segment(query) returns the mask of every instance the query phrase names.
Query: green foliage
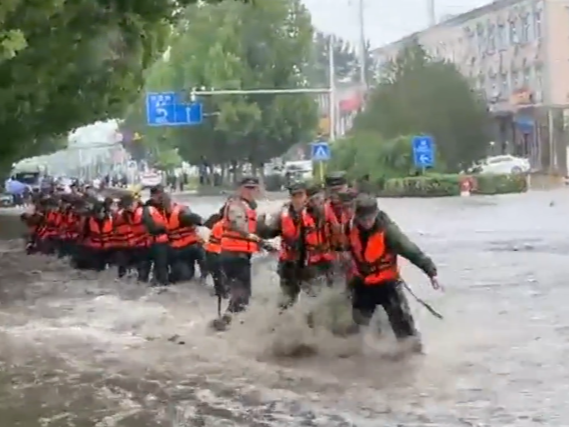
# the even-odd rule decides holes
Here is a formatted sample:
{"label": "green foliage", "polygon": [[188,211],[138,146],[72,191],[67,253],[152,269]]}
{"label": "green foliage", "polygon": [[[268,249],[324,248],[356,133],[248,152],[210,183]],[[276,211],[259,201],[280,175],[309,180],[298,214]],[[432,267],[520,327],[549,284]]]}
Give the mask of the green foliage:
{"label": "green foliage", "polygon": [[[145,91],[177,90],[188,94],[191,88],[244,89],[296,88],[305,85],[305,67],[310,63],[312,30],[309,13],[299,0],[257,0],[252,5],[226,1],[218,5],[191,6],[185,10],[182,21],[171,37],[169,59],[155,64],[147,75]],[[245,95],[218,95],[202,97],[206,118],[201,126],[167,129],[149,129],[144,127],[144,104],[142,98],[127,111],[124,127],[144,134],[144,145],[177,148],[184,159],[195,164],[205,158],[211,163],[218,164],[243,161],[249,161],[257,165],[281,154],[297,142],[311,140],[316,127],[317,117],[316,103],[312,95],[249,94]]]}
{"label": "green foliage", "polygon": [[396,178],[390,179],[386,181],[383,190],[379,193],[384,197],[434,197],[455,196],[460,194],[459,175],[438,175],[436,176],[424,176],[418,177]]}
{"label": "green foliage", "polygon": [[[418,171],[414,168],[411,141],[413,136],[401,136],[388,140],[382,137],[378,133],[362,131],[349,135],[345,138],[335,142],[333,146],[333,156],[329,166],[332,170],[344,170],[351,180],[357,179],[368,174],[372,182],[381,182],[387,179],[397,177],[401,178],[417,174],[422,171]],[[439,150],[435,150],[437,154],[436,168],[430,171],[444,171],[444,163],[439,154]]]}
{"label": "green foliage", "polygon": [[475,183],[473,193],[476,194],[481,194],[488,195],[509,193],[522,192],[526,192],[528,189],[526,176],[521,174],[509,174],[505,175],[477,175],[475,178]]}
{"label": "green foliage", "polygon": [[[383,184],[382,188],[377,188],[377,194],[381,197],[439,197],[456,196],[460,194],[460,184],[467,176],[456,174],[433,174],[417,177],[395,178],[389,179]],[[474,181],[473,195],[489,195],[513,193],[519,193],[527,191],[527,185],[525,177],[520,175],[479,175],[473,177]]]}
{"label": "green foliage", "polygon": [[160,151],[156,154],[156,162],[155,167],[161,170],[167,171],[172,170],[176,168],[181,166],[182,162],[182,158],[179,154],[177,149],[168,149]]}
{"label": "green foliage", "polygon": [[196,0],[139,0],[135,1],[79,0],[74,1],[50,0],[39,1],[25,0],[7,0],[0,5],[0,101],[2,107],[0,114],[0,131],[2,138],[0,157],[3,163],[10,163],[20,157],[41,152],[42,144],[36,143],[57,134],[64,134],[74,128],[97,121],[119,116],[138,92],[143,81],[143,71],[164,51],[171,26],[180,7]]}
{"label": "green foliage", "polygon": [[[360,59],[357,47],[342,38],[318,31],[314,34],[313,43],[313,54],[312,65],[309,71],[309,79],[314,86],[319,87],[329,87],[329,60],[330,40],[333,36],[332,42],[334,57],[335,70],[334,71],[336,79],[343,82],[360,82]],[[366,42],[365,62],[367,82],[374,81],[374,59],[371,50],[370,44]]]}
{"label": "green foliage", "polygon": [[403,135],[431,134],[436,142],[438,155],[450,171],[459,171],[462,165],[468,165],[485,156],[489,139],[486,134],[489,116],[484,102],[471,89],[467,80],[453,64],[432,59],[416,41],[407,46],[393,62],[388,64],[382,74],[382,80],[372,92],[366,110],[357,116],[352,133],[356,134],[375,132],[383,136],[387,142]]}

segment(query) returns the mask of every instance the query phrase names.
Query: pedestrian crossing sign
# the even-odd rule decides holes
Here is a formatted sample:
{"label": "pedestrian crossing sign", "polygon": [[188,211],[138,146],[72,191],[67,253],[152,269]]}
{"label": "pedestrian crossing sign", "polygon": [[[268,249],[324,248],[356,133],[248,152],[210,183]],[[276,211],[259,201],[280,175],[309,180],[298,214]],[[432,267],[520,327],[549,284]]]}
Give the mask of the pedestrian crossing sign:
{"label": "pedestrian crossing sign", "polygon": [[329,161],[331,157],[330,148],[328,142],[317,142],[312,144],[311,156],[313,161]]}

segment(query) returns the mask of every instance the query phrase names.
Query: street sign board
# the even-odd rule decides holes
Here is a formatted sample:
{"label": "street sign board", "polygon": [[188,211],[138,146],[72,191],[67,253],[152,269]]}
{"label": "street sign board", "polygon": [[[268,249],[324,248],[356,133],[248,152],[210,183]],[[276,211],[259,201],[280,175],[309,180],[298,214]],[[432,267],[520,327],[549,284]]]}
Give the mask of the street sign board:
{"label": "street sign board", "polygon": [[329,145],[327,142],[316,142],[312,143],[311,150],[311,159],[314,161],[329,161],[331,157],[331,153]]}
{"label": "street sign board", "polygon": [[188,126],[201,124],[203,120],[203,113],[202,104],[198,102],[187,104],[179,103],[176,93],[172,92],[161,92],[157,93],[146,93],[146,102],[147,124],[150,126]]}
{"label": "street sign board", "polygon": [[415,167],[422,168],[430,167],[434,166],[435,160],[435,153],[434,140],[431,136],[427,135],[419,135],[412,138],[413,158]]}

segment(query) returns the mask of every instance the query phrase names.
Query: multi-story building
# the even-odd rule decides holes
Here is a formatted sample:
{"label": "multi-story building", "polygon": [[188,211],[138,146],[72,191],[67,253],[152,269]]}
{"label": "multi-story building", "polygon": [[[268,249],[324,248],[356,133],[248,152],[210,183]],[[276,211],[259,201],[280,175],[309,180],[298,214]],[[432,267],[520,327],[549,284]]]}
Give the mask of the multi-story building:
{"label": "multi-story building", "polygon": [[485,95],[491,112],[495,118],[494,139],[491,143],[495,153],[508,152],[529,157],[534,167],[566,170],[565,144],[556,127],[563,129],[563,110],[569,106],[569,0],[497,0],[492,3],[458,16],[453,17],[423,31],[391,44],[377,49],[374,53],[379,66],[395,57],[402,47],[414,37],[434,56],[454,62],[462,73],[470,78],[473,85]]}

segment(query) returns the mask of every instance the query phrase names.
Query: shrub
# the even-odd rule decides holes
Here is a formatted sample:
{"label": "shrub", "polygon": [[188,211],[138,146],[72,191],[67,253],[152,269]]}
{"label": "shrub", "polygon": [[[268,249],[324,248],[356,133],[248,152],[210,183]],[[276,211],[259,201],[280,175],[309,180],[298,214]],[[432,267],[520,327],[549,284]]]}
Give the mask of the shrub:
{"label": "shrub", "polygon": [[473,194],[489,195],[526,192],[528,190],[527,185],[527,179],[526,175],[516,174],[506,174],[502,175],[479,175],[475,176],[475,184]]}
{"label": "shrub", "polygon": [[434,175],[430,176],[426,176],[399,178],[394,178],[386,180],[382,190],[377,191],[380,197],[437,197],[454,196],[460,194],[459,183],[459,175]]}
{"label": "shrub", "polygon": [[[377,193],[378,197],[439,197],[458,196],[460,193],[460,182],[469,176],[454,174],[434,174],[416,177],[394,178],[386,180],[383,186],[376,185]],[[473,177],[474,185],[471,194],[488,195],[514,193],[518,193],[527,191],[527,182],[524,175],[479,175]]]}

